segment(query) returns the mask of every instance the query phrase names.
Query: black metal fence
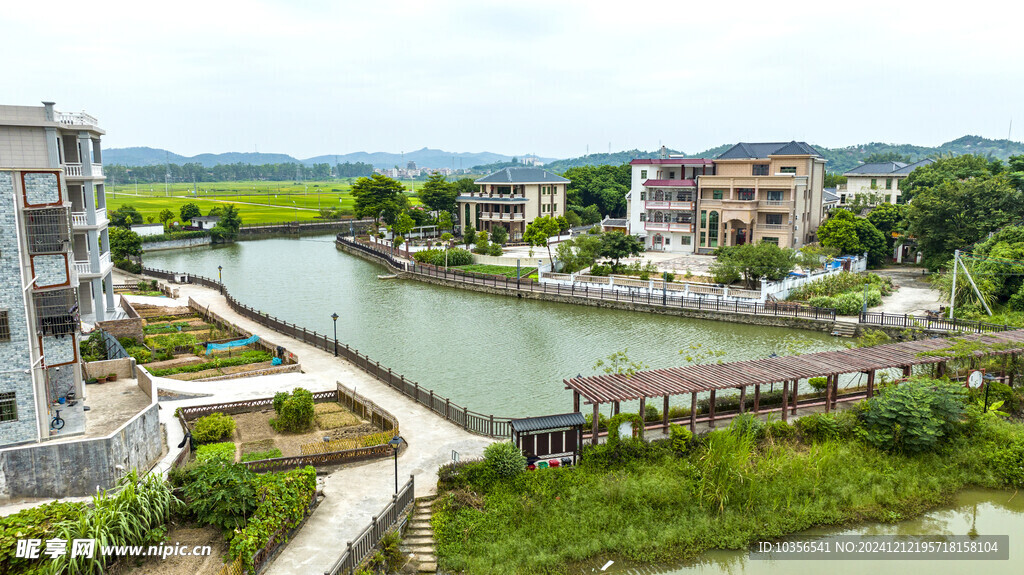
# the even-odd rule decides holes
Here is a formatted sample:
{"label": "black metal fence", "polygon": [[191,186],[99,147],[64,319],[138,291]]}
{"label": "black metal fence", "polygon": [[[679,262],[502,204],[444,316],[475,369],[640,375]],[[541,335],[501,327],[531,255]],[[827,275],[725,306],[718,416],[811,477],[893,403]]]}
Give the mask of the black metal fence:
{"label": "black metal fence", "polygon": [[495,288],[610,301],[634,303],[657,307],[672,308],[765,316],[805,318],[818,320],[835,321],[836,313],[833,308],[824,308],[784,302],[753,303],[736,300],[729,301],[715,296],[693,296],[673,295],[669,292],[661,293],[647,289],[637,288],[621,289],[592,287],[588,284],[567,286],[559,284],[540,283],[527,278],[511,278],[506,276],[468,272],[460,270],[440,268],[429,264],[413,263],[398,260],[389,253],[339,235],[337,242],[385,260],[392,268],[424,276]]}
{"label": "black metal fence", "polygon": [[1002,324],[992,324],[975,320],[953,319],[937,317],[918,316],[906,314],[889,314],[882,312],[862,312],[859,317],[859,323],[869,325],[938,331],[955,332],[986,333],[1006,331],[1019,328]]}
{"label": "black metal fence", "polygon": [[103,339],[106,351],[106,359],[110,360],[131,357],[126,351],[119,341],[112,335],[104,330],[100,329]]}
{"label": "black metal fence", "polygon": [[378,514],[373,516],[371,523],[366,527],[354,541],[347,542],[346,550],[324,575],[341,575],[354,573],[363,560],[372,553],[385,534],[401,524],[403,518],[407,516],[415,500],[415,477],[411,476],[409,481],[392,497],[392,501]]}
{"label": "black metal fence", "polygon": [[[478,413],[455,403],[450,399],[436,394],[431,390],[422,388],[417,382],[408,379],[351,347],[336,340],[252,308],[234,299],[219,282],[202,276],[188,275],[188,283],[202,285],[218,291],[224,295],[230,307],[237,313],[259,324],[319,349],[337,354],[375,378],[425,406],[435,413],[473,433],[498,438],[507,438],[511,437],[510,418]],[[144,268],[143,274],[168,279],[183,275],[168,271]]]}

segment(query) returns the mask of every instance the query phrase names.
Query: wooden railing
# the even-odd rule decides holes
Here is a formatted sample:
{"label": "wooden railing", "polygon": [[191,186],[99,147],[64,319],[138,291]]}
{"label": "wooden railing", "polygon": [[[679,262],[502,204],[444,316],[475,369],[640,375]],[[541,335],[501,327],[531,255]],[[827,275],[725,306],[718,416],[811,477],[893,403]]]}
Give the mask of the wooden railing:
{"label": "wooden railing", "polygon": [[882,312],[860,313],[859,323],[869,325],[938,331],[957,332],[986,333],[1006,331],[1018,328],[1004,324],[993,324],[974,320],[923,317],[905,314],[889,314]]}
{"label": "wooden railing", "polygon": [[415,500],[415,484],[414,477],[410,475],[410,480],[392,497],[392,501],[378,514],[373,516],[371,522],[354,541],[348,541],[345,550],[325,574],[329,575],[352,574],[359,566],[375,549],[386,533],[401,525],[403,518],[407,516]]}
{"label": "wooden railing", "polygon": [[[237,313],[259,324],[324,351],[334,352],[373,377],[395,389],[453,423],[470,432],[490,437],[511,438],[510,418],[478,413],[455,403],[449,398],[435,394],[433,390],[423,388],[416,382],[408,379],[351,347],[336,340],[249,307],[235,300],[219,282],[202,276],[188,275],[188,283],[202,285],[218,291],[224,295],[230,307]],[[144,268],[143,274],[172,280],[179,273],[163,270]],[[386,255],[373,252],[374,256],[395,261],[400,270],[405,264]]]}

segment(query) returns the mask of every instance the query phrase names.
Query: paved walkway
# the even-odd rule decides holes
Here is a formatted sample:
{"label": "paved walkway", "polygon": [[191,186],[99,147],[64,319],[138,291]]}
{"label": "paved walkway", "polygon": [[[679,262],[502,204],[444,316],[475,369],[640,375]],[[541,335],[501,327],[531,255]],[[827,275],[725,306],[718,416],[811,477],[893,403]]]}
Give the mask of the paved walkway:
{"label": "paved walkway", "polygon": [[944,296],[931,285],[922,274],[922,268],[914,267],[894,267],[872,271],[878,275],[891,278],[898,289],[892,294],[883,298],[882,305],[868,310],[896,314],[925,315],[926,310],[937,310],[943,306],[948,305],[948,299],[944,301]]}
{"label": "paved walkway", "polygon": [[[398,418],[402,435],[410,444],[398,458],[399,483],[405,484],[411,474],[416,476],[416,496],[422,496],[436,492],[436,468],[451,460],[451,451],[458,451],[462,458],[480,457],[483,448],[492,440],[465,432],[341,359],[264,327],[235,313],[219,293],[196,285],[181,285],[178,302],[187,302],[189,297],[244,329],[284,346],[299,356],[303,372],[214,382],[185,382],[158,377],[158,384],[161,389],[210,394],[210,397],[162,402],[161,421],[166,424],[170,452],[160,466],[164,469],[178,452],[175,447],[181,438],[180,426],[173,417],[174,407],[270,396],[275,392],[301,386],[314,391],[334,389],[337,381],[378,403]],[[312,575],[327,571],[343,550],[347,542],[356,538],[392,497],[395,479],[394,460],[386,459],[349,466],[322,477],[325,498],[300,531],[266,571],[269,575],[288,574]]]}

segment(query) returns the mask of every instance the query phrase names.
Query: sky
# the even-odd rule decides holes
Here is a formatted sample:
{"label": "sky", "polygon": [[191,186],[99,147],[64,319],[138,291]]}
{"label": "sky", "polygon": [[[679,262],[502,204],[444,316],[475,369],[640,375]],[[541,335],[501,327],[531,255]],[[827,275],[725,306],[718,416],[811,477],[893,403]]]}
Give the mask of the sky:
{"label": "sky", "polygon": [[769,2],[489,2],[376,0],[372,1],[281,1],[69,2],[52,0],[44,5],[10,0],[0,11],[0,104],[33,105],[52,99],[61,111],[88,111],[107,132],[104,148],[148,146],[187,155],[238,151],[284,153],[300,158],[363,151],[403,152],[428,147],[454,152],[530,153],[557,158],[628,149],[655,150],[661,145],[691,153],[735,141],[805,141],[833,148],[876,141],[934,146],[967,134],[999,138],[1024,139],[1024,77],[1020,63],[1024,5],[1018,2]]}

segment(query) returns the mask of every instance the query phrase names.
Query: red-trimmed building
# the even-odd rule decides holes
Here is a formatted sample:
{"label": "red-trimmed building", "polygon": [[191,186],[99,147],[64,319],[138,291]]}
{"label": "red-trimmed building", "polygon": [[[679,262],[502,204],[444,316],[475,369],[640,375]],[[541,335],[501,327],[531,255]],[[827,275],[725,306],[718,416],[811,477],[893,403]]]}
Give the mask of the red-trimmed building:
{"label": "red-trimmed building", "polygon": [[642,237],[646,250],[693,253],[695,244],[695,231],[697,180],[700,176],[714,175],[715,167],[712,160],[700,158],[660,158],[656,159],[638,159],[631,161],[632,173],[630,192],[626,195],[629,233]]}

